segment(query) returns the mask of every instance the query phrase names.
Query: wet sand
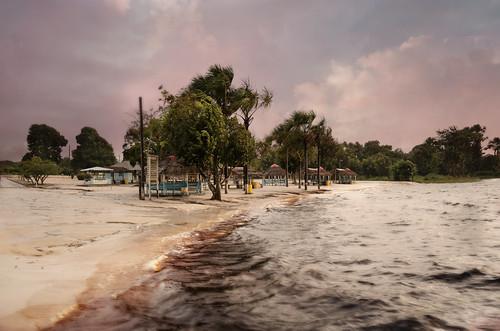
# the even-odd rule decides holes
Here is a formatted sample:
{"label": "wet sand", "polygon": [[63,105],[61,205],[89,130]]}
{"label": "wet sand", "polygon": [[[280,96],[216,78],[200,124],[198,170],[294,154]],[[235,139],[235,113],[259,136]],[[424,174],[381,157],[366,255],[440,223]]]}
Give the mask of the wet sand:
{"label": "wet sand", "polygon": [[121,330],[252,330],[413,330],[417,331],[452,330],[500,330],[499,308],[500,260],[498,240],[500,233],[500,181],[496,179],[471,183],[453,184],[423,184],[388,182],[364,183],[348,186],[334,186],[334,191],[289,198],[287,204],[278,201],[215,224],[206,230],[196,231],[181,241],[177,248],[169,252],[156,273],[146,274],[128,289],[116,296],[100,297],[87,301],[48,331]]}
{"label": "wet sand", "polygon": [[[137,199],[137,187],[130,186],[84,187],[78,181],[63,177],[52,177],[47,180],[47,188],[36,189],[5,185],[0,188],[0,291],[0,330],[34,330],[49,326],[72,311],[78,303],[104,295],[117,295],[132,285],[131,281],[138,278],[141,274],[155,272],[156,264],[169,248],[193,231],[205,229],[216,223],[248,210],[262,208],[282,197],[294,197],[303,192],[294,187],[269,187],[255,190],[253,195],[245,195],[239,190],[231,190],[223,202],[209,201],[210,193],[188,197],[141,201]],[[353,190],[371,183],[349,186],[334,186],[340,190]]]}

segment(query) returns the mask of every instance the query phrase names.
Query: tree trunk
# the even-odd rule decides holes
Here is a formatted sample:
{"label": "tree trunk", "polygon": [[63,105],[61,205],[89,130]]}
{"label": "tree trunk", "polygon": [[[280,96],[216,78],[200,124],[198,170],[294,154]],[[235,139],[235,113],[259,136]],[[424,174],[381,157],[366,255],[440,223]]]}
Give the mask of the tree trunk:
{"label": "tree trunk", "polygon": [[308,164],[307,147],[307,142],[304,142],[304,189],[307,190],[308,172]]}
{"label": "tree trunk", "polygon": [[289,168],[288,167],[288,147],[286,150],[286,173],[285,182],[287,188],[289,186],[288,179]]}
{"label": "tree trunk", "polygon": [[[246,159],[245,162],[243,169],[244,173],[244,190],[245,194],[249,194],[247,186],[248,184],[248,162]],[[245,118],[244,121],[244,126],[247,132],[249,132],[250,120],[250,118]],[[247,147],[248,146],[245,146],[245,150]]]}
{"label": "tree trunk", "polygon": [[298,180],[298,187],[300,190],[301,186],[301,178],[302,164],[302,160],[299,160],[299,165]]}
{"label": "tree trunk", "polygon": [[245,194],[248,194],[248,188],[247,190],[248,180],[248,166],[246,163],[243,167],[243,174],[244,190]]}
{"label": "tree trunk", "polygon": [[224,186],[225,194],[228,194],[228,178],[229,180],[228,171],[228,165],[226,165],[228,164],[224,165],[224,172],[225,182],[224,180],[225,185]]}
{"label": "tree trunk", "polygon": [[213,176],[213,180],[214,182],[212,186],[211,184],[212,195],[211,200],[216,200],[220,201],[222,200],[221,193],[221,187],[220,178],[218,173],[215,173]]}

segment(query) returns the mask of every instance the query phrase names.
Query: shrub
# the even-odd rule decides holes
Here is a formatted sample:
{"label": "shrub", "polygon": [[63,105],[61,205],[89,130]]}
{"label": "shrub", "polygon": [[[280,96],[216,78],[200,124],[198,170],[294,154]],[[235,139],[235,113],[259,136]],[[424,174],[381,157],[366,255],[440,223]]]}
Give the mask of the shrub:
{"label": "shrub", "polygon": [[80,180],[89,180],[93,177],[88,173],[85,173],[81,172],[77,174],[77,179]]}
{"label": "shrub", "polygon": [[53,161],[47,160],[43,160],[38,157],[33,157],[32,159],[22,162],[21,167],[21,171],[24,178],[30,182],[35,185],[43,184],[46,179],[49,175],[55,175],[60,173],[59,167]]}
{"label": "shrub", "polygon": [[413,180],[413,178],[416,172],[416,167],[414,163],[410,161],[406,160],[400,160],[394,164],[391,169],[392,171],[393,179],[397,181],[406,181]]}

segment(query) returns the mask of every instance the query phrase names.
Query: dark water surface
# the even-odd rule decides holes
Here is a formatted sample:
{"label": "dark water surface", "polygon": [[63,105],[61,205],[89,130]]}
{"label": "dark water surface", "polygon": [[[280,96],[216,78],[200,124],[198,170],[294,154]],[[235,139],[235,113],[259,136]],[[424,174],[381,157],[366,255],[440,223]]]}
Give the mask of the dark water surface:
{"label": "dark water surface", "polygon": [[283,204],[220,224],[210,231],[195,233],[191,241],[182,250],[171,253],[164,269],[114,299],[103,298],[87,304],[77,313],[56,326],[53,330],[500,330],[500,180],[465,184],[421,185],[414,184],[380,183],[341,193],[332,192],[305,198],[291,205]]}

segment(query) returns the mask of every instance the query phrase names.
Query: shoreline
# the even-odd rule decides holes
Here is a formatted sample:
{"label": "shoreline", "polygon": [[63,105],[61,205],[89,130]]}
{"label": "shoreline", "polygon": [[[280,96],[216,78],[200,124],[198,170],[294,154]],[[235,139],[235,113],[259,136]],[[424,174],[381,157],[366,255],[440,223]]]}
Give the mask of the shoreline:
{"label": "shoreline", "polygon": [[[60,182],[56,177],[54,185],[47,189],[12,188],[0,191],[6,206],[0,212],[0,227],[7,229],[2,239],[6,239],[0,247],[0,286],[5,302],[0,311],[0,330],[34,330],[48,328],[71,313],[79,304],[101,296],[116,295],[130,287],[144,274],[155,271],[165,254],[193,232],[207,230],[214,225],[237,215],[246,213],[282,199],[302,197],[318,191],[314,190],[305,192],[294,187],[285,188],[280,187],[254,191],[251,196],[231,189],[224,202],[211,201],[208,194],[181,199],[137,200],[134,187],[116,187],[94,188],[90,191],[75,190],[74,185]],[[66,200],[70,200],[72,206],[67,206]],[[19,211],[20,206],[24,206],[24,212]],[[85,209],[96,209],[92,213]],[[68,225],[66,218],[72,219]],[[41,227],[45,231],[40,235]]]}

